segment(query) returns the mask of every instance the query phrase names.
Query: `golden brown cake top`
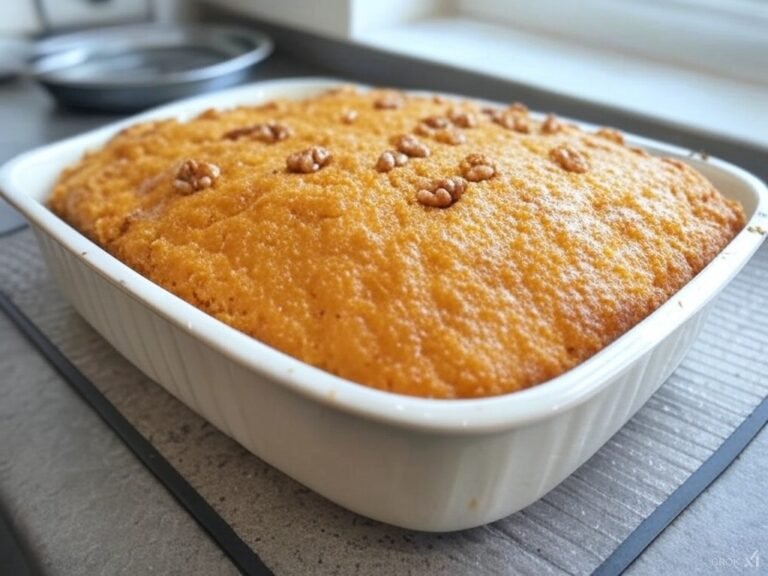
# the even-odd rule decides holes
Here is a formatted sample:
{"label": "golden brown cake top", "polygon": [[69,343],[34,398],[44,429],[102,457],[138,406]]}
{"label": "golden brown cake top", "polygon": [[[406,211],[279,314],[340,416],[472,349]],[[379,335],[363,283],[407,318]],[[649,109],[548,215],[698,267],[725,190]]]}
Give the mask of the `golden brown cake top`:
{"label": "golden brown cake top", "polygon": [[707,264],[743,226],[743,212],[736,203],[723,199],[706,179],[680,161],[655,157],[625,145],[619,132],[605,129],[591,135],[552,116],[535,121],[522,105],[486,109],[472,102],[408,95],[394,91],[341,89],[302,101],[281,101],[224,111],[209,110],[187,123],[170,120],[136,125],[125,130],[63,174],[49,203],[58,214],[140,273],[217,318],[290,355],[350,380],[397,393],[443,398],[488,396],[526,388],[558,375],[593,355],[653,311]]}

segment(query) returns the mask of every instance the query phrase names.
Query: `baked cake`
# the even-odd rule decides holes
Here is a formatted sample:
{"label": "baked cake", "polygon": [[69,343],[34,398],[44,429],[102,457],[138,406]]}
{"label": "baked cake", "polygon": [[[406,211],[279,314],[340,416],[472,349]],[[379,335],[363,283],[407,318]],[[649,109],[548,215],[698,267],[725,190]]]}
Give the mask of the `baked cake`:
{"label": "baked cake", "polygon": [[679,160],[652,156],[623,142],[622,134],[609,128],[589,133],[553,116],[534,118],[522,104],[490,108],[470,101],[404,94],[396,91],[341,88],[301,101],[280,100],[228,110],[208,110],[188,122],[168,120],[132,125],[61,174],[49,204],[59,216],[144,276],[220,320],[287,354],[344,378],[382,390],[434,398],[474,398],[512,392],[541,383],[583,362],[646,317],[710,262],[745,224],[740,205],[722,197],[704,177]]}

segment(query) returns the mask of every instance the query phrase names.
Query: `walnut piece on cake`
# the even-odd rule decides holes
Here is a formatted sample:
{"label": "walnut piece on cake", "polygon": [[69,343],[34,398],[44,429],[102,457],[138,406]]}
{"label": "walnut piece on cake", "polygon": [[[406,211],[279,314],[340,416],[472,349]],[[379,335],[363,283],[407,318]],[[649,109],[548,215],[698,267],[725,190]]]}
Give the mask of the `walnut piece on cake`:
{"label": "walnut piece on cake", "polygon": [[187,159],[181,163],[176,173],[173,185],[176,190],[183,194],[188,194],[199,191],[212,186],[221,174],[221,170],[217,165],[212,163]]}
{"label": "walnut piece on cake", "polygon": [[417,197],[418,202],[426,206],[432,207],[445,208],[450,206],[461,198],[467,187],[467,181],[460,177],[453,177],[435,180],[429,188],[418,190]]}
{"label": "walnut piece on cake", "polygon": [[287,171],[295,173],[313,173],[327,166],[332,161],[332,154],[325,148],[318,146],[313,146],[304,150],[293,153],[287,157],[286,162]]}

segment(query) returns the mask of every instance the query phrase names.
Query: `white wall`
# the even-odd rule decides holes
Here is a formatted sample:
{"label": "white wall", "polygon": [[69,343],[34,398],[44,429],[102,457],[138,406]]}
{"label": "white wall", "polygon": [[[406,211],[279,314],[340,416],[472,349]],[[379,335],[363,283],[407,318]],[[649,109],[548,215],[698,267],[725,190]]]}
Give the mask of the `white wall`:
{"label": "white wall", "polygon": [[2,18],[0,18],[0,35],[18,35],[39,32],[40,26],[34,5],[34,0],[0,0],[2,3]]}
{"label": "white wall", "polygon": [[316,1],[294,0],[206,0],[207,4],[220,6],[242,14],[302,30],[336,38],[346,38],[350,37],[352,16],[351,2],[347,0],[320,0]]}
{"label": "white wall", "polygon": [[455,0],[256,0],[204,0],[207,4],[219,6],[247,15],[271,22],[338,39],[352,39],[360,37],[367,31],[405,23],[427,17],[443,16],[455,10]]}

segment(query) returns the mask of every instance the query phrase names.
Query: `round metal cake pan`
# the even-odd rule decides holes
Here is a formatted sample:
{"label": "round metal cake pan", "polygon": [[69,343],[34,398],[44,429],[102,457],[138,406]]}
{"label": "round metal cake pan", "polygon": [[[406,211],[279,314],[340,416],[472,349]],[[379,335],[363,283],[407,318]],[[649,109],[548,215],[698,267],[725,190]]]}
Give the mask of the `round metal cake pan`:
{"label": "round metal cake pan", "polygon": [[249,69],[269,56],[274,45],[265,34],[239,28],[217,26],[139,25],[103,28],[51,38],[37,44],[35,50],[36,58],[33,65],[33,75],[60,103],[74,107],[110,111],[135,111],[169,101],[234,85],[247,78]]}

